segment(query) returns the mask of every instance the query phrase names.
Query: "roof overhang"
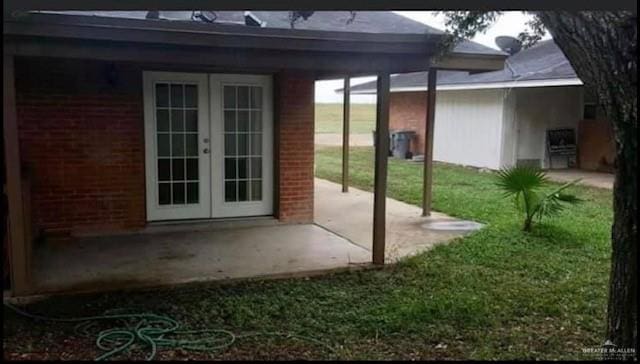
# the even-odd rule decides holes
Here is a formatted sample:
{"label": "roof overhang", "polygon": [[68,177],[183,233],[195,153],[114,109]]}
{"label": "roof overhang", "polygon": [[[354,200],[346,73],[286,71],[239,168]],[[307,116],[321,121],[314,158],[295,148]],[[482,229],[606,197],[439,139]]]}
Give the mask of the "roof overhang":
{"label": "roof overhang", "polygon": [[[565,78],[563,79],[555,79],[533,80],[485,83],[463,84],[451,84],[437,85],[437,91],[464,90],[496,89],[511,88],[555,87],[560,86],[582,86],[583,82],[577,78]],[[421,86],[419,87],[391,87],[390,92],[423,92],[429,89],[425,86]],[[375,89],[366,89],[364,90],[351,90],[351,94],[375,94]],[[341,90],[336,90],[336,92],[341,92]]]}
{"label": "roof overhang", "polygon": [[[5,53],[21,56],[80,58],[145,62],[152,61],[178,65],[185,64],[213,66],[223,68],[261,70],[271,72],[286,69],[314,71],[318,78],[371,75],[381,72],[400,73],[424,71],[432,65],[444,34],[382,34],[251,27],[239,25],[201,23],[188,21],[151,20],[27,12],[5,16],[3,29]],[[493,70],[503,68],[504,56],[453,53],[438,61],[438,67],[450,67],[467,70]]]}
{"label": "roof overhang", "polygon": [[42,13],[23,13],[5,19],[4,34],[57,37],[72,39],[123,41],[146,43],[174,44],[188,46],[225,47],[240,48],[323,51],[376,52],[383,53],[416,54],[432,53],[434,48],[443,39],[441,34],[381,34],[350,32],[304,30],[254,27],[242,25],[157,19],[138,19]]}
{"label": "roof overhang", "polygon": [[432,61],[432,67],[439,70],[460,71],[479,72],[494,71],[503,69],[507,55],[489,54],[482,54],[466,53],[452,52],[443,56],[434,58]]}

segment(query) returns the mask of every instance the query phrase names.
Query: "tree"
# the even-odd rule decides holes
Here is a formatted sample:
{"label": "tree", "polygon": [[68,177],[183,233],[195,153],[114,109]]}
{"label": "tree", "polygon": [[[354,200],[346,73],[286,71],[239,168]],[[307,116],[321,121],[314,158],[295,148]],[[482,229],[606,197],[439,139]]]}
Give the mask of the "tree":
{"label": "tree", "polygon": [[[619,348],[634,348],[637,354],[637,238],[637,208],[638,162],[637,87],[637,15],[630,12],[580,12],[549,11],[545,12],[531,12],[533,19],[529,24],[532,31],[522,33],[519,37],[527,45],[535,43],[545,31],[549,31],[555,42],[564,53],[580,78],[586,85],[594,88],[606,116],[613,124],[616,148],[616,169],[613,196],[614,220],[612,228],[612,254],[607,315],[607,340]],[[445,13],[447,26],[452,29],[449,47],[463,38],[469,38],[490,26],[500,14],[499,12],[455,11]]]}
{"label": "tree", "polygon": [[295,29],[295,24],[301,19],[306,20],[315,12],[311,11],[290,11],[288,14],[289,21],[291,29]]}

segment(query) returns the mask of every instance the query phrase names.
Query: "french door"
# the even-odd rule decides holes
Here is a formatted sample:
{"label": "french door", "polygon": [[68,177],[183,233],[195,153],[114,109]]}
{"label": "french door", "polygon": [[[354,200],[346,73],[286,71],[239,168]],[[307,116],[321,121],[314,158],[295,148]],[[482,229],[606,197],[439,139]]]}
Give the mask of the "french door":
{"label": "french door", "polygon": [[247,75],[144,72],[146,181],[147,191],[147,217],[148,221],[270,215],[273,213],[273,158],[272,85],[270,76]]}

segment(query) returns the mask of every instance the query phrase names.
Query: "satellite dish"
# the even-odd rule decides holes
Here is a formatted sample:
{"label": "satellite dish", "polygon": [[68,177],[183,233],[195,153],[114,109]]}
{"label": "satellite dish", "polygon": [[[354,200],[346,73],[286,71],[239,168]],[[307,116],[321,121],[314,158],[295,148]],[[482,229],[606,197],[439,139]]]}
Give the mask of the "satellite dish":
{"label": "satellite dish", "polygon": [[495,40],[496,45],[503,51],[513,55],[520,51],[522,47],[522,43],[516,38],[509,36],[497,36]]}

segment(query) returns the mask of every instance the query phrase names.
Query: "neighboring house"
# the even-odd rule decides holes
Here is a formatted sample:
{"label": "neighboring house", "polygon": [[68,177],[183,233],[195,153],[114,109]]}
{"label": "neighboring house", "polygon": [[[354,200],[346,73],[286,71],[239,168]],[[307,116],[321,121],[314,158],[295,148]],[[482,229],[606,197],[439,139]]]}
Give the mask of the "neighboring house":
{"label": "neighboring house", "polygon": [[[6,179],[11,222],[10,239],[13,294],[30,293],[31,235],[111,234],[142,231],[154,222],[270,216],[284,223],[313,223],[314,179],[314,81],[339,77],[427,71],[443,38],[442,32],[390,12],[359,12],[354,20],[348,12],[318,12],[291,30],[288,12],[32,12],[4,15],[4,115]],[[507,54],[466,41],[447,57],[437,61],[438,67],[477,70],[501,69]]]}
{"label": "neighboring house", "polygon": [[[587,92],[563,53],[551,39],[513,54],[506,60],[504,69],[492,72],[474,73],[451,71],[439,71],[437,78],[437,94],[434,139],[434,160],[464,165],[494,169],[517,164],[531,164],[546,168],[565,168],[577,164],[580,168],[594,170],[611,170],[614,162],[614,150],[613,133],[610,123],[601,116],[594,97]],[[424,149],[427,82],[427,72],[392,75],[391,86],[390,129],[408,129],[416,131],[418,136],[412,146],[413,154],[423,154]],[[568,164],[569,158],[555,155],[551,166],[546,145],[547,129],[569,128],[575,131],[578,147],[577,161]],[[369,82],[351,87],[353,94],[375,94],[375,82]]]}

